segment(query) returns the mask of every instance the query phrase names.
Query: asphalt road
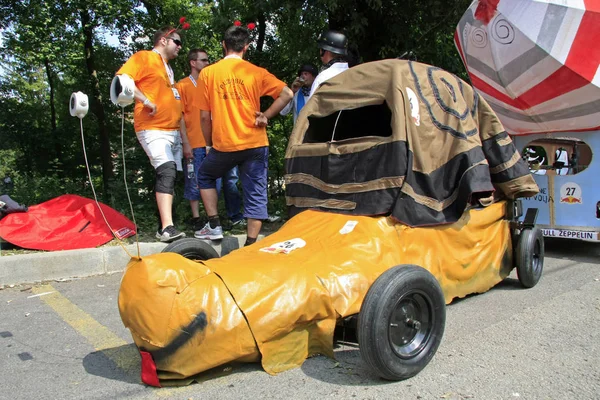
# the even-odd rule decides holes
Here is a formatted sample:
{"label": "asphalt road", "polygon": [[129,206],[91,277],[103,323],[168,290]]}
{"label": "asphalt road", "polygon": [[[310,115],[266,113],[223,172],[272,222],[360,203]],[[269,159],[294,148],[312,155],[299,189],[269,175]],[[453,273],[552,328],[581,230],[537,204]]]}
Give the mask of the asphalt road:
{"label": "asphalt road", "polygon": [[535,288],[524,290],[513,275],[487,293],[456,301],[447,308],[446,330],[440,348],[430,364],[414,378],[401,382],[386,382],[373,375],[361,360],[357,346],[344,345],[336,350],[336,360],[320,356],[308,359],[302,367],[274,376],[266,374],[258,364],[227,365],[203,374],[201,383],[181,388],[152,388],[141,385],[139,377],[139,357],[128,332],[122,325],[116,304],[120,280],[120,274],[0,290],[0,399],[7,399],[155,399],[159,398],[176,399],[325,399],[600,399],[600,244],[561,240],[546,240],[547,253],[543,278]]}

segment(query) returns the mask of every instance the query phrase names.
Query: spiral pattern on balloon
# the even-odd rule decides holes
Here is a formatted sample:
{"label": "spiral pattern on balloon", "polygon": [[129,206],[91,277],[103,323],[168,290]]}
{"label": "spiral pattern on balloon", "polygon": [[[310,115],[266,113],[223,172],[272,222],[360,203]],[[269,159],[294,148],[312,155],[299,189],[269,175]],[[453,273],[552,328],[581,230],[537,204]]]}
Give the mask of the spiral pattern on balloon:
{"label": "spiral pattern on balloon", "polygon": [[493,23],[491,31],[493,39],[498,42],[502,44],[509,44],[513,42],[515,35],[515,31],[513,27],[506,19],[502,18],[496,18]]}
{"label": "spiral pattern on balloon", "polygon": [[486,46],[488,42],[487,33],[483,28],[477,27],[472,29],[470,36],[470,40],[471,42],[475,47],[482,48]]}

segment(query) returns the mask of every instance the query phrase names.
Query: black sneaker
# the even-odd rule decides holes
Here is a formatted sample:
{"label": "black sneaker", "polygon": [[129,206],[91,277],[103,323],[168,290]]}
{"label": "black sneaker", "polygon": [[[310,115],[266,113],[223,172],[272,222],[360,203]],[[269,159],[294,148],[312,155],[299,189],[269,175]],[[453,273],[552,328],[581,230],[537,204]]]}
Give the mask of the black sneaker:
{"label": "black sneaker", "polygon": [[157,231],[156,236],[156,238],[160,240],[162,242],[171,242],[177,239],[182,238],[186,236],[184,232],[181,232],[176,229],[173,225],[169,225],[161,231],[161,230]]}
{"label": "black sneaker", "polygon": [[206,222],[207,221],[203,221],[201,217],[196,217],[198,218],[191,218],[189,222],[189,224],[193,231],[201,230],[204,226]]}

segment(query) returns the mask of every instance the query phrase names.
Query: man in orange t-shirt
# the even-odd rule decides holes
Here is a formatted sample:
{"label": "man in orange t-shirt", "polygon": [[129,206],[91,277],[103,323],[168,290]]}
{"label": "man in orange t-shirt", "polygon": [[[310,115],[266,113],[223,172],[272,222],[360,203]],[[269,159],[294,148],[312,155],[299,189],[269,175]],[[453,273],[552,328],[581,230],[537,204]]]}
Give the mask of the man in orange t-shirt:
{"label": "man in orange t-shirt", "polygon": [[180,96],[175,86],[174,76],[168,61],[177,57],[182,44],[180,36],[173,27],[163,27],[154,34],[154,48],[150,51],[138,51],[118,70],[117,75],[126,75],[132,78],[135,83],[134,95],[136,102],[134,110],[134,128],[138,139],[156,171],[155,193],[161,225],[155,237],[164,242],[169,242],[186,235],[174,227],[172,215],[172,207],[176,174],[176,170],[181,171],[182,145],[185,157],[191,157],[191,148],[185,136],[180,135],[180,122],[182,115]]}
{"label": "man in orange t-shirt", "polygon": [[[228,170],[237,165],[239,169],[243,192],[244,215],[247,219],[247,236],[246,245],[254,243],[260,231],[263,220],[268,218],[267,205],[268,140],[266,130],[269,119],[275,117],[292,98],[293,94],[286,84],[264,69],[242,59],[250,44],[250,32],[243,26],[232,26],[225,32],[222,44],[226,54],[225,58],[217,63],[203,69],[200,74],[199,82],[204,94],[200,101],[202,129],[207,146],[213,146],[200,167],[198,181],[203,202],[209,221],[202,230],[195,232],[195,237],[205,239],[222,239],[222,230],[217,211],[216,179],[223,176]],[[271,106],[264,112],[260,112],[260,97],[268,95],[275,99]]]}
{"label": "man in orange t-shirt", "polygon": [[[190,75],[180,80],[176,86],[180,94],[184,120],[181,125],[181,129],[187,137],[192,149],[192,158],[188,158],[186,162],[192,164],[193,173],[185,172],[184,177],[184,198],[189,200],[192,213],[191,227],[196,231],[202,229],[199,207],[200,193],[197,180],[199,167],[206,156],[206,146],[200,123],[200,108],[199,104],[202,93],[198,83],[198,77],[201,70],[210,64],[207,52],[202,49],[191,49],[187,57],[190,68]],[[233,225],[246,224],[241,211],[242,200],[237,186],[238,178],[238,170],[235,166],[222,179],[217,181],[217,192],[222,186],[224,196],[226,211]]]}

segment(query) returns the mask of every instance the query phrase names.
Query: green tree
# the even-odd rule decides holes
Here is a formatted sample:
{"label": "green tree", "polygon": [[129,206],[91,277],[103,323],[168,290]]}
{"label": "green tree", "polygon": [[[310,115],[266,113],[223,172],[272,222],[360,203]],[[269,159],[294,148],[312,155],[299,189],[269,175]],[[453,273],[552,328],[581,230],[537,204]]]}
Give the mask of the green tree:
{"label": "green tree", "polygon": [[[131,106],[125,109],[123,145],[121,145],[121,110],[109,101],[109,87],[116,71],[134,51],[151,48],[150,39],[155,30],[164,25],[177,25],[180,17],[185,15],[192,28],[182,33],[184,45],[180,57],[172,62],[177,80],[189,73],[185,55],[190,48],[205,48],[213,61],[222,57],[221,41],[223,32],[236,20],[257,23],[252,33],[254,40],[247,57],[250,61],[267,69],[286,82],[291,82],[301,64],[311,62],[318,66],[319,60],[315,41],[320,32],[329,28],[344,31],[365,62],[405,55],[466,77],[453,43],[455,25],[471,1],[459,0],[449,5],[438,0],[415,0],[407,3],[396,0],[119,0],[0,0],[0,133],[0,175],[10,174],[26,198],[19,200],[30,204],[43,201],[67,191],[90,196],[90,183],[100,190],[104,200],[120,210],[128,210],[123,180],[128,182],[136,211],[149,216],[153,209],[152,189],[155,175],[133,133]],[[272,120],[268,130],[271,149],[269,187],[271,202],[283,205],[284,153],[293,124],[291,117]],[[85,149],[93,181],[88,183],[79,120],[68,115],[70,93],[80,90],[90,96],[90,113],[83,121]],[[119,37],[120,45],[113,48],[106,41],[107,34]],[[127,172],[123,169],[122,157],[127,162]],[[263,108],[271,101],[265,98]]]}

